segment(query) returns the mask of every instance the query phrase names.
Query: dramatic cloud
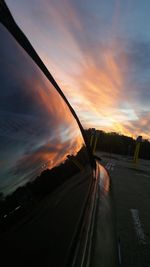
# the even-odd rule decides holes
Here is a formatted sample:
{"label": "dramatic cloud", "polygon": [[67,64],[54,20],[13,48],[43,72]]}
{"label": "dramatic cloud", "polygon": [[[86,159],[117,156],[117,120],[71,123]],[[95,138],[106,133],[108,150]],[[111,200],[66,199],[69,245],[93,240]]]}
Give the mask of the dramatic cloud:
{"label": "dramatic cloud", "polygon": [[51,72],[57,80],[75,109],[85,127],[94,127],[109,131],[118,131],[135,137],[141,134],[146,138],[150,138],[150,127],[148,121],[150,108],[150,36],[148,26],[150,22],[149,12],[150,4],[148,1],[144,3],[140,1],[86,1],[62,0],[40,1],[34,0],[25,2],[18,0],[17,1],[7,0],[9,5],[18,23],[25,32]]}

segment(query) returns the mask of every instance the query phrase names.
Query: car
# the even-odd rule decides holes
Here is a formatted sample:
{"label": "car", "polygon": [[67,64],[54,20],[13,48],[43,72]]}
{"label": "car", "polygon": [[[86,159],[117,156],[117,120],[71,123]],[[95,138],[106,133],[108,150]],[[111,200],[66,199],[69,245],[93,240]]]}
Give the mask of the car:
{"label": "car", "polygon": [[100,162],[99,158],[93,155],[87,136],[78,117],[63,92],[15,21],[5,2],[0,0],[0,61],[1,65],[0,78],[1,89],[0,100],[0,240],[1,266],[26,266],[77,267],[90,266],[94,267],[101,266],[119,266],[118,246],[115,222],[115,214],[112,197],[110,176]]}

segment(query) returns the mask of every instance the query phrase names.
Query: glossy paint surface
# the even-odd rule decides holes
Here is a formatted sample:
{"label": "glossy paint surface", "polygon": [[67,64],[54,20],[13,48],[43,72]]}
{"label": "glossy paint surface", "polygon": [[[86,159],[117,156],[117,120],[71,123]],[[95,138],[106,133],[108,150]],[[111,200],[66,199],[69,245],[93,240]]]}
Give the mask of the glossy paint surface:
{"label": "glossy paint surface", "polygon": [[83,138],[77,124],[68,107],[52,85],[47,79],[29,56],[25,52],[2,25],[0,25],[0,34],[1,38],[0,47],[0,60],[1,66],[0,79],[1,83],[0,104],[0,217],[0,236],[2,259],[1,258],[2,266],[40,266],[63,266],[75,232],[89,188],[92,176],[92,171]]}

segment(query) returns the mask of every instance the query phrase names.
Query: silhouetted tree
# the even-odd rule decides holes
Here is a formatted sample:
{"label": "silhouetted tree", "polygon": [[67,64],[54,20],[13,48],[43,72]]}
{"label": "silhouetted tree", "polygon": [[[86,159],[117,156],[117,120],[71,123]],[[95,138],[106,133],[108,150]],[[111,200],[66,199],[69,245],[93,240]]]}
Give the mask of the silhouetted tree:
{"label": "silhouetted tree", "polygon": [[[107,133],[101,130],[97,130],[97,131],[99,134],[97,145],[97,150],[106,152],[110,153],[114,153],[124,155],[133,156],[136,144],[136,140],[130,137],[114,132]],[[147,159],[149,159],[150,161],[150,143],[148,140],[144,140],[141,144],[140,151],[140,158]],[[86,131],[87,137],[90,143],[90,141],[92,133],[92,129],[91,128],[87,130]]]}

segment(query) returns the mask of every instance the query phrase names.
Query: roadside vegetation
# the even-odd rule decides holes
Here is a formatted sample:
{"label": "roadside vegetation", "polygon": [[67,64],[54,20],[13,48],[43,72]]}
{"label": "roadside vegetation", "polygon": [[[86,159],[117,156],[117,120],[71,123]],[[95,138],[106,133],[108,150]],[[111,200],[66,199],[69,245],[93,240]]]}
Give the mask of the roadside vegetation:
{"label": "roadside vegetation", "polygon": [[[96,130],[97,138],[97,143],[96,150],[102,151],[110,153],[114,153],[133,157],[135,149],[136,144],[136,140],[131,137],[126,136],[115,132],[111,132],[107,133],[101,130]],[[147,140],[143,139],[140,148],[139,158],[150,160],[150,142]],[[93,128],[89,128],[91,129],[86,130],[88,140],[90,141],[91,137],[93,133]]]}

